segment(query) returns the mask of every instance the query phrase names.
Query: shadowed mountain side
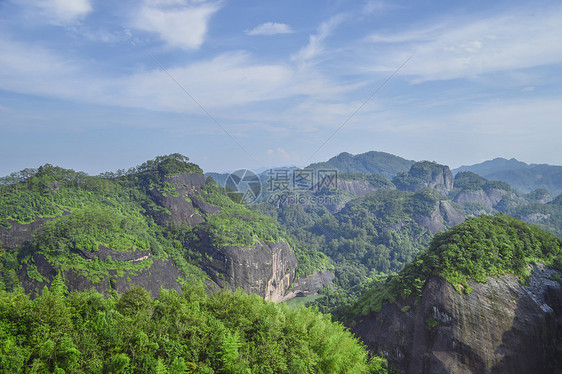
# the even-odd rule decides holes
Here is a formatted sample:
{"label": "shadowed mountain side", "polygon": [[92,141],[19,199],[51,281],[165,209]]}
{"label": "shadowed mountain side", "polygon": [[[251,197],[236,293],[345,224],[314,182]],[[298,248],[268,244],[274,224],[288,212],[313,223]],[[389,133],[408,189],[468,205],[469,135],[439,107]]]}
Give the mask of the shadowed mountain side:
{"label": "shadowed mountain side", "polygon": [[[549,366],[555,354],[553,343],[557,326],[556,318],[561,316],[560,309],[556,315],[552,309],[544,311],[522,286],[516,276],[506,275],[499,277],[488,277],[486,284],[469,280],[469,284],[474,290],[468,295],[459,294],[449,282],[439,277],[432,277],[425,286],[421,300],[417,305],[413,297],[394,303],[384,303],[381,312],[359,317],[357,323],[352,329],[368,346],[372,352],[382,354],[406,373],[480,373],[508,373],[553,372]],[[540,295],[551,294],[551,303],[560,303],[562,299],[562,287],[544,286]]]}

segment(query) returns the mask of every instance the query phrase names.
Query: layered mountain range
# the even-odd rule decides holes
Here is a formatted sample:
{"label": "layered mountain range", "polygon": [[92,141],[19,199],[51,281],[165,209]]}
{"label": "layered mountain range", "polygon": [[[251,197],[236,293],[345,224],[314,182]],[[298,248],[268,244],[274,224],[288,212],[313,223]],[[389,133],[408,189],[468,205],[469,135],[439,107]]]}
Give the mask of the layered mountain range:
{"label": "layered mountain range", "polygon": [[[560,286],[561,250],[562,222],[562,195],[556,198],[557,178],[545,176],[557,167],[540,169],[547,184],[527,184],[525,188],[477,174],[481,171],[501,173],[489,165],[452,171],[447,166],[428,161],[414,162],[379,151],[359,155],[341,154],[325,162],[311,165],[306,170],[337,170],[337,181],[325,186],[317,180],[310,188],[278,192],[268,189],[268,175],[261,175],[262,193],[254,204],[241,205],[212,178],[225,179],[224,175],[205,176],[202,170],[181,154],[162,156],[119,174],[107,173],[95,177],[50,165],[18,172],[2,179],[0,199],[0,270],[2,287],[8,291],[22,287],[34,298],[57,279],[62,279],[69,291],[94,289],[107,295],[121,294],[136,284],[157,296],[162,288],[180,290],[188,284],[201,284],[210,294],[220,289],[238,289],[275,302],[314,294],[318,308],[345,322],[373,351],[404,372],[524,372],[533,366],[547,373],[556,369],[562,317]],[[514,166],[514,162],[499,163],[495,159],[492,165]],[[288,168],[289,181],[297,171]]]}

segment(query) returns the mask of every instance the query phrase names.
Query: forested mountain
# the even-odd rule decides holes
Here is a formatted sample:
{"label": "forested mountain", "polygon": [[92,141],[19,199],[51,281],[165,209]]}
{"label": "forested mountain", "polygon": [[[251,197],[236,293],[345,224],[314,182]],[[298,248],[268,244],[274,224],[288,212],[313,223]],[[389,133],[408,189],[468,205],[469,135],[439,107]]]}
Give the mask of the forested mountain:
{"label": "forested mountain", "polygon": [[[215,372],[348,373],[386,372],[384,360],[376,357],[369,360],[366,349],[344,328],[318,312],[307,309],[292,310],[263,300],[281,300],[294,280],[297,260],[289,239],[273,219],[232,201],[211,179],[206,181],[200,168],[180,154],[156,158],[126,172],[95,177],[49,165],[16,173],[2,179],[0,191],[0,369],[4,372],[134,372],[211,373]],[[310,265],[317,269],[325,259],[321,258]],[[297,256],[303,258],[303,252],[296,249]]]}
{"label": "forested mountain", "polygon": [[400,172],[406,172],[414,162],[414,161],[404,159],[400,157],[384,152],[371,151],[362,154],[354,155],[344,152],[332,158],[325,162],[314,163],[305,168],[308,169],[335,169],[342,173],[354,173],[379,174],[387,178],[391,178]]}
{"label": "forested mountain", "polygon": [[347,311],[347,316],[353,323],[353,331],[362,338],[372,351],[381,353],[406,373],[527,373],[531,372],[554,373],[561,368],[562,330],[559,325],[562,320],[562,241],[553,235],[505,215],[471,218],[445,233],[435,235],[429,247],[395,276],[368,288],[358,302]]}
{"label": "forested mountain", "polygon": [[562,194],[562,166],[556,166],[544,164],[529,164],[513,159],[496,158],[482,163],[468,166],[462,166],[453,170],[454,174],[464,171],[470,171],[491,180],[496,180],[505,182],[511,185],[514,189],[523,193],[529,193],[537,189],[544,189],[554,196]]}
{"label": "forested mountain", "polygon": [[[271,172],[256,179],[261,193],[247,205],[241,204],[242,195],[217,183],[186,157],[178,154],[157,157],[125,172],[103,174],[95,177],[49,165],[17,172],[0,180],[0,276],[6,313],[0,316],[10,326],[14,300],[20,300],[33,326],[42,326],[45,316],[35,309],[46,299],[71,311],[66,335],[51,338],[49,355],[41,353],[44,341],[16,339],[24,330],[6,330],[7,351],[21,352],[13,365],[37,365],[42,368],[109,372],[121,364],[136,372],[142,367],[174,369],[186,367],[193,372],[263,372],[256,343],[265,336],[278,342],[268,354],[290,356],[275,363],[264,364],[278,372],[337,372],[348,363],[320,364],[326,343],[310,340],[309,356],[297,358],[286,346],[285,334],[292,334],[283,323],[291,318],[307,318],[314,323],[329,323],[317,312],[293,312],[238,294],[222,293],[221,302],[239,305],[239,312],[256,316],[252,322],[229,323],[242,317],[235,315],[224,316],[208,306],[216,302],[203,294],[238,289],[278,303],[301,295],[336,320],[359,321],[354,332],[368,343],[375,358],[368,364],[364,349],[343,332],[325,325],[357,359],[357,371],[386,372],[384,360],[375,355],[410,349],[390,339],[395,330],[387,330],[386,343],[371,344],[372,317],[382,309],[386,321],[404,315],[408,319],[397,323],[407,327],[436,307],[441,311],[441,297],[463,304],[466,300],[450,293],[456,289],[475,290],[483,300],[491,300],[488,293],[513,291],[526,308],[533,308],[513,279],[489,281],[494,274],[523,274],[529,261],[557,267],[556,238],[505,215],[513,216],[562,237],[562,196],[555,197],[543,188],[525,195],[505,182],[490,180],[468,170],[453,174],[447,166],[428,161],[412,162],[378,151],[360,155],[340,154],[325,163],[313,164],[306,171],[315,173],[314,184],[294,187],[300,170],[284,168],[282,184],[272,179]],[[96,369],[80,367],[72,354],[67,362],[60,350],[84,349],[74,322],[93,318],[76,304],[99,302],[93,314],[105,313],[109,325],[142,320],[137,334],[150,337],[140,355],[117,336],[125,333],[114,326],[102,333],[115,335],[109,343],[96,342],[90,349],[97,355]],[[161,350],[168,345],[154,334],[167,328],[155,312],[159,305],[173,299],[177,308],[200,309],[206,316],[189,335],[169,337],[179,346],[182,339],[204,339],[198,333],[218,324],[222,333],[205,348],[191,350],[188,356]],[[131,288],[147,307],[136,317],[126,314],[118,304]],[[262,313],[281,316],[279,324],[257,335],[245,325],[259,323]],[[455,361],[447,357],[446,370],[476,372],[481,369],[447,366]],[[483,258],[480,248],[498,248],[496,257]],[[416,298],[422,301],[428,287],[433,289],[421,308],[413,309]],[[319,171],[339,169],[326,184]],[[387,357],[403,369],[412,364],[391,355]],[[425,362],[438,372],[435,359],[425,357],[410,366]],[[422,319],[422,335],[434,334]],[[200,295],[195,299],[183,299],[182,292]],[[151,296],[140,296],[137,285],[147,290]],[[540,325],[543,317],[539,312],[532,319]],[[472,281],[488,279],[488,288]],[[103,332],[97,327],[92,327],[91,335]],[[49,286],[64,289],[45,293]],[[432,319],[445,321],[438,312]],[[222,181],[227,175],[212,174]],[[312,334],[314,329],[298,333]]]}
{"label": "forested mountain", "polygon": [[[14,174],[4,180],[0,196],[0,236],[4,282],[9,289],[21,283],[27,292],[38,293],[61,271],[70,290],[81,290],[93,287],[102,293],[123,292],[133,283],[148,288],[155,297],[162,286],[179,290],[185,282],[200,281],[212,285],[240,287],[269,299],[282,298],[293,279],[297,262],[294,252],[283,238],[276,223],[271,219],[230,200],[221,188],[206,182],[199,167],[191,163],[183,156],[175,154],[152,160],[122,175],[107,175],[94,177],[48,165]],[[240,248],[244,248],[244,256],[240,257]],[[258,267],[247,267],[258,262]]]}

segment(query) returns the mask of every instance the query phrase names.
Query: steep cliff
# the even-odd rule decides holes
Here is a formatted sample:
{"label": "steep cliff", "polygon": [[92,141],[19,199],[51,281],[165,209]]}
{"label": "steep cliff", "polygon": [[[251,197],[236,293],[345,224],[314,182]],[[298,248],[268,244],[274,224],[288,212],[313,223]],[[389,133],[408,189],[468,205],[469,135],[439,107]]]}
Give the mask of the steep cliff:
{"label": "steep cliff", "polygon": [[435,162],[424,161],[413,164],[408,172],[398,174],[392,181],[398,189],[416,192],[428,187],[437,190],[444,196],[445,196],[453,189],[454,179],[453,175],[448,166],[436,164]]}
{"label": "steep cliff", "polygon": [[[152,187],[149,191],[149,195],[158,207],[165,208],[162,210],[155,210],[153,209],[151,213],[157,222],[163,225],[170,223],[182,224],[187,222],[191,228],[204,221],[200,211],[197,205],[191,198],[200,195],[202,189],[205,185],[205,179],[203,175],[195,174],[185,174],[181,175],[174,175],[162,177],[162,184],[165,188]],[[221,210],[217,207],[214,207],[215,211]]]}
{"label": "steep cliff", "polygon": [[368,346],[371,351],[382,354],[406,373],[508,373],[553,372],[551,365],[556,353],[555,348],[557,325],[562,319],[562,288],[560,283],[546,279],[542,270],[546,270],[546,274],[551,274],[552,269],[536,268],[530,280],[541,284],[533,293],[521,284],[515,275],[488,277],[485,284],[469,280],[469,286],[474,290],[468,295],[459,294],[451,284],[441,277],[431,277],[426,284],[419,303],[413,297],[394,303],[385,303],[381,311],[359,319],[353,330]]}
{"label": "steep cliff", "polygon": [[285,241],[273,242],[257,242],[252,246],[245,247],[233,246],[218,247],[204,246],[202,267],[211,279],[221,287],[233,289],[242,288],[245,292],[257,294],[270,301],[279,302],[284,298],[287,290],[294,280],[297,263],[296,257],[289,245]]}
{"label": "steep cliff", "polygon": [[423,214],[416,214],[412,216],[417,225],[426,229],[433,234],[443,231],[465,221],[465,217],[461,207],[455,207],[449,200],[441,200],[436,202],[433,211]]}
{"label": "steep cliff", "polygon": [[551,234],[507,216],[498,215],[471,218],[447,232],[436,235],[427,251],[423,252],[394,277],[367,290],[360,300],[350,311],[348,316],[355,316],[351,328],[367,345],[374,354],[382,354],[405,373],[506,373],[553,372],[558,363],[557,348],[562,342],[562,285],[561,281],[562,255],[562,242]]}
{"label": "steep cliff", "polygon": [[456,203],[463,205],[468,215],[478,215],[488,213],[501,212],[506,213],[519,206],[527,204],[527,200],[523,197],[518,195],[506,182],[490,181],[471,172],[460,172],[455,176],[454,189],[449,196]]}
{"label": "steep cliff", "polygon": [[141,285],[157,296],[161,287],[179,290],[185,282],[204,282],[234,289],[240,287],[270,300],[281,300],[294,278],[297,261],[291,248],[282,238],[275,221],[230,200],[220,188],[206,184],[201,170],[183,155],[160,156],[118,176],[93,177],[48,165],[35,171],[31,170],[22,181],[1,187],[0,236],[0,269],[10,276],[1,275],[0,281],[14,288],[19,281],[30,294],[38,294],[59,274],[71,290],[83,290],[93,288],[103,293],[122,292],[132,285]]}
{"label": "steep cliff", "polygon": [[21,270],[18,274],[22,285],[27,293],[33,296],[40,295],[44,286],[50,285],[56,275],[60,275],[64,281],[69,291],[81,291],[93,289],[101,293],[108,294],[115,292],[122,293],[134,285],[141,286],[147,290],[155,297],[159,296],[160,288],[182,290],[182,285],[179,280],[185,276],[175,265],[172,261],[167,261],[157,258],[153,258],[148,251],[129,252],[116,251],[107,248],[99,253],[94,252],[84,255],[91,257],[87,260],[103,263],[107,255],[116,257],[108,260],[115,262],[122,263],[125,268],[131,265],[137,265],[135,269],[122,269],[119,265],[102,272],[93,273],[85,269],[64,269],[40,253],[35,254],[23,265]]}

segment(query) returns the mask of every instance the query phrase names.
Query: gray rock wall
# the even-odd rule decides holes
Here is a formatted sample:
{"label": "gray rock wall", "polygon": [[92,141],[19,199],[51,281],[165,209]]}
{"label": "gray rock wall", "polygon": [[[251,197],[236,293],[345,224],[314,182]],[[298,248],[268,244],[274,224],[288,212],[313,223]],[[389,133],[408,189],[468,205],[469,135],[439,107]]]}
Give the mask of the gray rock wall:
{"label": "gray rock wall", "polygon": [[255,293],[270,301],[281,301],[294,279],[297,260],[291,248],[283,241],[275,243],[262,243],[249,247],[239,247],[229,246],[222,248],[206,247],[203,259],[203,268],[212,280],[222,287],[234,289],[239,287],[248,293]]}
{"label": "gray rock wall", "polygon": [[[392,304],[385,303],[380,312],[359,318],[353,330],[368,346],[372,352],[382,354],[406,373],[511,373],[548,373],[553,371],[549,366],[555,354],[554,345],[557,324],[562,312],[562,289],[560,283],[537,282],[543,286],[534,287],[534,295],[522,286],[515,275],[488,277],[486,284],[468,281],[473,290],[469,295],[459,294],[450,283],[439,277],[433,277],[427,282],[420,302],[416,306],[412,298]],[[544,307],[548,302],[559,309]],[[534,277],[540,277],[541,270]]]}

